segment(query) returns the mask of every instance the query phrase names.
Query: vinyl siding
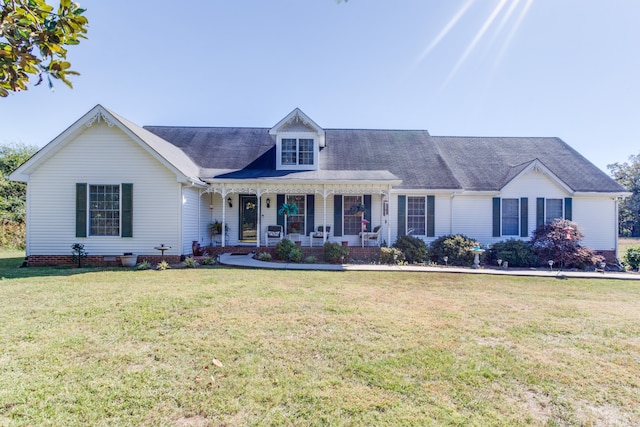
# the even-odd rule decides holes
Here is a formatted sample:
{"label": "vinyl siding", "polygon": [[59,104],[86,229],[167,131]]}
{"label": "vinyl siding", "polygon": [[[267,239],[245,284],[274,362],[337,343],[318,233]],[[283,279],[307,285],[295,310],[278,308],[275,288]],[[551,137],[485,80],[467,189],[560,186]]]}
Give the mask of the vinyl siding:
{"label": "vinyl siding", "polygon": [[201,213],[199,210],[199,189],[192,187],[184,187],[182,191],[182,238],[182,254],[188,255],[192,253],[192,245],[193,241],[197,241],[204,245],[206,241],[201,241],[199,230],[199,221]]}
{"label": "vinyl siding", "polygon": [[[162,243],[173,247],[165,254],[174,255],[180,253],[180,209],[181,185],[177,181],[175,175],[116,127],[109,127],[104,123],[95,123],[71,141],[63,146],[32,173],[29,183],[29,227],[27,239],[29,255],[70,254],[70,247],[74,242],[83,243],[90,255],[118,255],[124,252],[131,252],[139,254],[158,254],[154,247]],[[133,238],[108,237],[75,238],[75,185],[78,181],[90,184],[110,184],[133,183]]]}

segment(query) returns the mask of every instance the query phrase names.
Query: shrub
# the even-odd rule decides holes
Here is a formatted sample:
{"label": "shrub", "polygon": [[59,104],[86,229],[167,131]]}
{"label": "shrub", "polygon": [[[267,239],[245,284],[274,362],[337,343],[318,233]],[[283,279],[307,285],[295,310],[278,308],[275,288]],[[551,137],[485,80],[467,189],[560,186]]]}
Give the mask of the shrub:
{"label": "shrub", "polygon": [[317,261],[316,257],[312,255],[309,255],[311,256],[307,256],[304,260],[304,263],[309,264],[315,264]]}
{"label": "shrub", "polygon": [[210,255],[205,252],[204,256],[201,261],[201,264],[204,265],[212,265],[216,263],[216,260]]}
{"label": "shrub", "polygon": [[393,247],[399,249],[403,253],[405,258],[408,263],[413,263],[422,262],[428,258],[428,250],[425,243],[422,239],[412,236],[406,235],[399,237]]}
{"label": "shrub", "polygon": [[405,259],[405,256],[402,251],[397,248],[380,247],[380,255],[379,260],[380,264],[395,265],[399,263],[403,263]]}
{"label": "shrub", "polygon": [[436,263],[442,263],[445,256],[448,257],[447,263],[450,265],[461,266],[468,266],[473,264],[474,259],[473,248],[479,246],[478,242],[458,233],[457,235],[450,235],[442,236],[433,241],[430,246],[430,260]]}
{"label": "shrub", "polygon": [[532,236],[531,243],[534,251],[538,258],[539,262],[545,265],[548,260],[552,260],[561,268],[575,267],[580,268],[590,267],[603,261],[604,257],[598,255],[592,250],[579,244],[584,236],[577,223],[562,219],[558,219],[540,226],[535,230]]}
{"label": "shrub", "polygon": [[511,238],[507,240],[495,243],[490,247],[492,248],[485,253],[487,263],[492,265],[497,266],[497,260],[500,259],[504,262],[508,262],[509,266],[514,267],[533,267],[538,265],[538,261],[531,245],[529,242]]}
{"label": "shrub", "polygon": [[288,239],[283,239],[278,242],[275,250],[277,258],[283,261],[290,262],[294,262],[298,263],[301,262],[303,256],[302,249],[290,240]]}
{"label": "shrub", "polygon": [[2,219],[0,226],[0,247],[3,248],[25,250],[26,234],[26,228],[25,224],[7,219]]}
{"label": "shrub", "polygon": [[303,253],[302,249],[298,246],[294,244],[294,246],[291,251],[289,255],[289,261],[295,263],[299,263],[301,262],[303,257]]}
{"label": "shrub", "polygon": [[276,244],[275,253],[277,258],[283,261],[288,261],[292,250],[296,246],[291,240],[287,239],[282,239]]}
{"label": "shrub", "polygon": [[151,269],[151,264],[147,261],[146,260],[141,262],[136,265],[136,270],[147,270]]}
{"label": "shrub", "polygon": [[258,259],[262,261],[266,261],[267,262],[272,261],[272,255],[268,252],[262,252],[258,254]]}
{"label": "shrub", "polygon": [[341,263],[349,256],[349,248],[346,246],[341,246],[340,244],[333,242],[334,243],[326,242],[323,248],[323,258],[325,262],[332,263],[336,264]]}
{"label": "shrub", "polygon": [[165,260],[163,260],[157,264],[156,267],[157,270],[162,271],[169,269],[170,267],[169,263]]}
{"label": "shrub", "polygon": [[200,265],[199,264],[193,257],[187,257],[184,262],[186,268],[194,268]]}
{"label": "shrub", "polygon": [[625,263],[630,267],[637,270],[640,266],[640,246],[632,246],[627,248],[623,258]]}

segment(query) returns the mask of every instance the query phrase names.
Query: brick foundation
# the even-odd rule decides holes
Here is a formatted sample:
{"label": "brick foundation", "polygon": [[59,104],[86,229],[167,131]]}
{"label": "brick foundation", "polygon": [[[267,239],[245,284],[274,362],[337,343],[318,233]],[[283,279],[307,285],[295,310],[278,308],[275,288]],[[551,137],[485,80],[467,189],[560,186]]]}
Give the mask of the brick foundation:
{"label": "brick foundation", "polygon": [[[28,265],[32,267],[51,266],[76,266],[78,263],[73,261],[72,255],[30,255],[28,258]],[[242,246],[212,247],[208,246],[203,248],[206,253],[214,257],[224,253],[240,253],[247,254],[252,253],[269,252],[275,260],[275,247],[268,247]],[[105,267],[121,267],[120,255],[90,255],[82,259],[82,266]],[[380,250],[378,247],[369,247],[349,246],[349,255],[348,260],[367,262],[378,259]],[[138,255],[138,262],[147,261],[153,265],[159,262],[163,259],[172,264],[178,263],[185,258],[177,255],[167,255],[163,257],[157,254],[151,255]],[[323,251],[323,247],[301,247],[303,254],[303,258],[310,256],[315,256],[318,261],[322,263]],[[191,254],[186,254],[186,256],[191,256]]]}

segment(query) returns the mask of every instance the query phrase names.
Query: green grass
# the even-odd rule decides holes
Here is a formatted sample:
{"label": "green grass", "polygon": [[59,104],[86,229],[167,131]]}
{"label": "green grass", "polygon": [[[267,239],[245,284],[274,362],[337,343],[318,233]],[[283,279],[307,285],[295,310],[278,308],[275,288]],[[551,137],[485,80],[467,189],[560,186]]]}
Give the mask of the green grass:
{"label": "green grass", "polygon": [[627,281],[497,277],[469,274],[263,271],[211,268],[134,271],[122,269],[17,268],[22,260],[20,253],[4,253],[0,259],[0,426],[29,425],[278,426],[465,425],[640,425],[640,321],[638,310],[640,283]]}

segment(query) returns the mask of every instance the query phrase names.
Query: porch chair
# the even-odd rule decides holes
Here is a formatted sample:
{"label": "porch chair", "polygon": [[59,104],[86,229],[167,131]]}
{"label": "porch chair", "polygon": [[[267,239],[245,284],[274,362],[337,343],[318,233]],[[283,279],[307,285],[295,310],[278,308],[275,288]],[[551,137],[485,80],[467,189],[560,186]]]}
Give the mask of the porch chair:
{"label": "porch chair", "polygon": [[368,246],[371,244],[375,246],[379,246],[379,242],[380,232],[382,226],[380,224],[374,228],[372,232],[361,232],[360,235],[362,246]]}
{"label": "porch chair", "polygon": [[313,231],[309,234],[310,240],[310,247],[313,247],[313,243],[314,239],[324,239],[326,235],[327,242],[328,241],[331,230],[331,226],[327,226],[325,232],[324,230],[324,226],[317,226],[317,231],[313,232]]}
{"label": "porch chair", "polygon": [[270,240],[274,240],[278,243],[283,237],[283,227],[280,225],[269,225],[265,234],[265,243],[266,247],[269,247],[269,242]]}

